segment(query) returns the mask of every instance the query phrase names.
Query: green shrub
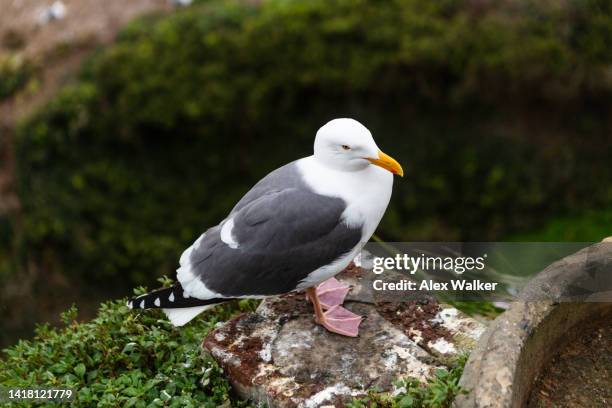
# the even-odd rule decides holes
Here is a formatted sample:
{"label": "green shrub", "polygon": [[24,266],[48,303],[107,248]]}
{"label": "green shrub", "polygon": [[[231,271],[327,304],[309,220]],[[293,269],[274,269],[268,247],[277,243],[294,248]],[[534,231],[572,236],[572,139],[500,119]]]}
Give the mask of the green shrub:
{"label": "green shrub", "polygon": [[11,96],[25,86],[33,74],[33,69],[32,65],[16,55],[7,54],[9,55],[0,55],[0,100]]}
{"label": "green shrub", "polygon": [[18,185],[23,208],[23,253],[38,262],[72,276],[127,285],[144,283],[175,268],[179,253],[204,229],[219,222],[243,193],[259,178],[280,165],[310,153],[316,128],[332,117],[351,116],[363,121],[373,132],[381,148],[405,165],[406,178],[396,180],[394,197],[379,232],[385,240],[495,240],[513,232],[531,229],[552,215],[608,205],[612,201],[611,132],[607,108],[611,100],[612,85],[608,80],[610,31],[612,12],[605,1],[578,1],[547,9],[536,2],[519,3],[516,7],[477,10],[470,2],[401,0],[391,2],[341,1],[271,1],[254,6],[245,2],[209,2],[165,18],[140,20],[126,28],[117,42],[87,62],[78,84],[65,89],[47,106],[21,126],[17,140]]}
{"label": "green shrub", "polygon": [[161,311],[148,311],[144,313],[136,313],[126,307],[125,299],[102,304],[97,317],[89,323],[77,322],[77,312],[74,306],[62,315],[65,327],[57,329],[46,325],[38,327],[35,338],[30,341],[21,340],[15,345],[4,350],[5,355],[0,359],[0,386],[18,388],[62,387],[73,389],[76,398],[71,407],[208,407],[229,406],[242,407],[248,405],[231,396],[230,387],[221,370],[213,360],[201,354],[200,345],[203,337],[218,321],[226,319],[241,309],[252,309],[250,304],[224,306],[184,327],[175,329],[162,315]]}
{"label": "green shrub", "polygon": [[356,399],[347,405],[348,408],[449,408],[456,397],[460,395],[469,392],[458,385],[461,376],[468,356],[463,353],[450,369],[437,369],[432,377],[427,380],[426,384],[421,384],[418,380],[411,378],[401,379],[396,382],[395,386],[398,392],[393,395],[371,391],[367,397]]}
{"label": "green shrub", "polygon": [[531,242],[562,241],[589,242],[598,242],[607,237],[612,236],[612,209],[604,209],[599,211],[591,211],[578,215],[560,217],[556,217],[550,220],[541,228],[534,231],[514,235],[510,238],[515,241]]}

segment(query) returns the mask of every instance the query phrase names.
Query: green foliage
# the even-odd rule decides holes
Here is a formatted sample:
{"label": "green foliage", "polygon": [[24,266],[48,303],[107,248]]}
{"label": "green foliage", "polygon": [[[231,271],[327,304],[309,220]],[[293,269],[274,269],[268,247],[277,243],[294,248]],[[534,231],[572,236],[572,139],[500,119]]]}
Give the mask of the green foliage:
{"label": "green foliage", "polygon": [[211,407],[226,406],[243,407],[248,404],[235,399],[230,393],[230,385],[224,377],[222,371],[212,359],[203,356],[199,347],[203,337],[218,321],[226,319],[241,310],[237,303],[223,306],[188,325],[179,329],[173,327],[162,315],[160,311],[135,312],[127,308],[124,300],[103,303],[97,317],[92,322],[82,323],[77,321],[77,311],[74,306],[61,315],[66,327],[59,329],[51,328],[47,325],[38,327],[35,338],[31,341],[22,341],[4,351],[5,355],[0,360],[0,386],[11,387],[69,387],[77,393],[73,407]]}
{"label": "green foliage", "polygon": [[467,355],[461,355],[449,370],[443,369],[437,369],[433,377],[429,379],[425,385],[421,384],[417,379],[409,378],[400,380],[394,385],[399,392],[394,395],[379,393],[371,391],[367,398],[357,399],[346,405],[349,408],[448,408],[456,397],[467,392],[458,385],[464,367],[467,360]]}
{"label": "green foliage", "polygon": [[511,235],[510,239],[514,241],[533,242],[553,242],[564,241],[587,242],[598,242],[607,237],[612,236],[612,210],[608,209],[597,211],[589,211],[583,214],[571,216],[557,217],[547,222],[542,228],[527,233]]}
{"label": "green foliage", "polygon": [[33,69],[32,65],[24,61],[23,59],[16,55],[7,54],[9,55],[0,55],[0,100],[11,96],[25,86],[33,74]]}
{"label": "green foliage", "polygon": [[245,2],[208,2],[165,18],[139,20],[125,29],[117,42],[87,62],[78,84],[65,89],[48,105],[21,126],[17,140],[18,187],[23,208],[22,253],[47,267],[90,280],[120,279],[127,284],[150,283],[152,277],[173,271],[181,251],[207,227],[217,224],[255,181],[277,166],[310,153],[316,128],[332,117],[351,116],[363,121],[373,132],[381,148],[398,159],[406,168],[406,178],[396,181],[394,197],[379,232],[386,240],[485,240],[532,228],[547,216],[607,205],[612,200],[611,131],[607,115],[612,91],[607,72],[610,57],[607,48],[612,13],[604,1],[571,2],[562,7],[547,7],[531,1],[509,9],[474,10],[469,2],[400,0],[386,3],[359,1],[271,1],[256,5]]}
{"label": "green foliage", "polygon": [[456,308],[471,316],[477,315],[491,319],[495,318],[505,310],[495,306],[492,302],[484,301],[451,301],[450,304]]}

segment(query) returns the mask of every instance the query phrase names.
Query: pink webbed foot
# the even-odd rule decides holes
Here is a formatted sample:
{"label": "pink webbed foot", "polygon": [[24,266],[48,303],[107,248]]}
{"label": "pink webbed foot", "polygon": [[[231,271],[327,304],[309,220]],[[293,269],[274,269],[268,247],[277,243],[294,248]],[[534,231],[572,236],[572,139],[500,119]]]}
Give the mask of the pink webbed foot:
{"label": "pink webbed foot", "polygon": [[332,307],[323,314],[322,318],[316,317],[315,320],[329,331],[338,334],[351,337],[357,337],[359,326],[362,320],[361,316],[355,314],[339,305],[337,305]]}
{"label": "pink webbed foot", "polygon": [[350,285],[343,283],[332,277],[318,285],[316,288],[316,293],[319,299],[319,301],[323,309],[327,310],[339,305],[342,305],[346,296],[350,290]]}

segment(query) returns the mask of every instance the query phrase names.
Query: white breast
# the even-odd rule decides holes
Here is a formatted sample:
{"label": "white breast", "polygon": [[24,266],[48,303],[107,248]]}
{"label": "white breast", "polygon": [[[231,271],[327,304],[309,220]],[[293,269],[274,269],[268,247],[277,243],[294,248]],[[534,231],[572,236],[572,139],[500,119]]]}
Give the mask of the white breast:
{"label": "white breast", "polygon": [[342,220],[351,226],[362,226],[362,235],[361,242],[349,253],[338,259],[334,263],[322,267],[312,272],[297,288],[300,289],[312,286],[332,277],[344,269],[354,258],[375,231],[389,203],[392,191],[393,175],[389,172],[376,166],[371,165],[362,170],[351,172],[334,170],[318,162],[311,156],[297,161],[298,168],[307,185],[319,194],[342,198],[348,205],[342,215]]}

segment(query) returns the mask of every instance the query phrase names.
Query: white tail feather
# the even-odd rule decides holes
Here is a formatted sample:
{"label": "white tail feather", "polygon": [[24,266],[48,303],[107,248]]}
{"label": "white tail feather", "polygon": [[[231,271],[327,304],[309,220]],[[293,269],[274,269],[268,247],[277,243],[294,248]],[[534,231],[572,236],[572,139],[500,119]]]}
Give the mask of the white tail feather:
{"label": "white tail feather", "polygon": [[182,326],[194,319],[198,314],[217,305],[213,304],[211,305],[197,306],[193,307],[181,308],[164,308],[162,309],[171,322],[175,326]]}

